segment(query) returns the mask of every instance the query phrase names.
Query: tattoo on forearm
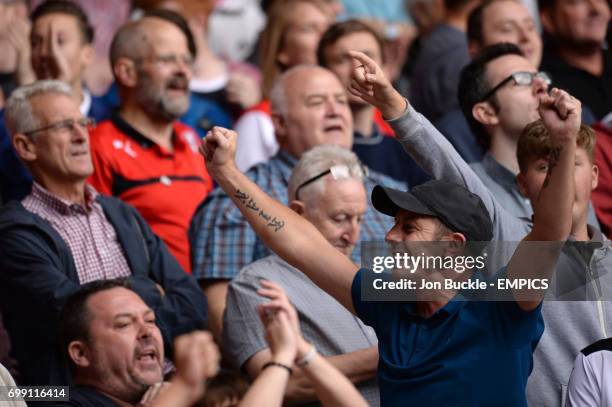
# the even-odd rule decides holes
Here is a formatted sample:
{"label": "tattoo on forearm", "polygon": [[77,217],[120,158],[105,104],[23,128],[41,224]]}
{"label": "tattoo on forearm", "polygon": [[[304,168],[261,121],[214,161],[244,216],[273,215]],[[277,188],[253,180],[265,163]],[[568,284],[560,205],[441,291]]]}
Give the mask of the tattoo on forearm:
{"label": "tattoo on forearm", "polygon": [[559,159],[562,149],[562,147],[554,147],[551,151],[549,158],[548,171],[545,180],[543,184],[543,188],[546,188],[548,186],[552,172],[558,163]]}
{"label": "tattoo on forearm", "polygon": [[267,213],[257,205],[257,203],[247,194],[239,190],[236,190],[235,196],[246,208],[259,213],[257,214],[265,221],[267,226],[272,228],[276,232],[277,232],[284,227],[285,223],[283,220],[278,219]]}

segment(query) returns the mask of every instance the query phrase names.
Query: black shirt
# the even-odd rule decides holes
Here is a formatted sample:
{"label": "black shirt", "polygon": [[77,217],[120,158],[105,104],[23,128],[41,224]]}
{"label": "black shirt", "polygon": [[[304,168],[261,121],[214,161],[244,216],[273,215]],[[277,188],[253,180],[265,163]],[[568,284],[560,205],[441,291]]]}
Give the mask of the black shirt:
{"label": "black shirt", "polygon": [[545,45],[541,69],[551,74],[554,86],[564,89],[577,98],[585,105],[589,107],[594,114],[597,120],[601,119],[608,113],[612,111],[612,52],[610,49],[602,50],[604,67],[602,75],[598,77],[591,74],[581,69],[572,66],[558,56],[552,43]]}

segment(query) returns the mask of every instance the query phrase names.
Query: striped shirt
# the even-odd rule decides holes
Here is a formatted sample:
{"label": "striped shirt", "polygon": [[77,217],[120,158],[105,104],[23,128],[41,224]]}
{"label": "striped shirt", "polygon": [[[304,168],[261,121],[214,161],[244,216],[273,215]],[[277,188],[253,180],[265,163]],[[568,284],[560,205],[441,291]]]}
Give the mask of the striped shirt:
{"label": "striped shirt", "polygon": [[67,201],[54,195],[35,182],[31,192],[22,202],[23,206],[29,211],[49,222],[67,244],[72,254],[80,283],[84,284],[96,280],[105,280],[129,276],[131,272],[113,226],[107,219],[101,206],[95,199],[98,194],[93,187],[86,185],[85,190],[85,206]]}

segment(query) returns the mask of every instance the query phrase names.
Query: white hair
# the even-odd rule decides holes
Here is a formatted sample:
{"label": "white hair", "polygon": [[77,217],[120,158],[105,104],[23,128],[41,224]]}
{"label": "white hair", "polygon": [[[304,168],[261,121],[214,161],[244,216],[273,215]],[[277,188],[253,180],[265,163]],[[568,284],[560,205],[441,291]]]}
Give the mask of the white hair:
{"label": "white hair", "polygon": [[[288,195],[289,201],[296,199],[296,190],[302,183],[328,170],[335,165],[344,165],[350,168],[360,165],[360,161],[354,153],[344,148],[334,145],[319,145],[304,153],[299,161],[296,165],[288,181]],[[312,200],[322,195],[325,191],[325,176],[320,179],[315,181],[306,188],[300,190],[300,201]],[[352,178],[362,181],[359,177]]]}
{"label": "white hair", "polygon": [[41,125],[39,118],[35,116],[32,108],[31,99],[36,96],[43,94],[52,93],[73,97],[73,92],[71,86],[65,83],[57,80],[41,80],[28,85],[21,86],[13,91],[6,103],[5,114],[5,120],[8,131],[12,135],[19,133],[24,133],[35,129]]}

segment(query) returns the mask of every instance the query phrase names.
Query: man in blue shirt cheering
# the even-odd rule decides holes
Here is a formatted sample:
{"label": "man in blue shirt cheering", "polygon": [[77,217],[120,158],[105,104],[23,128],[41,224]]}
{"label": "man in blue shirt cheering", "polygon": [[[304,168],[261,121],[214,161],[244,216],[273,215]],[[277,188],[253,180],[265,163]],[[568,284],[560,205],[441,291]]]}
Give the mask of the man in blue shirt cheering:
{"label": "man in blue shirt cheering", "polygon": [[[371,271],[361,269],[336,251],[313,226],[287,208],[270,198],[236,168],[234,161],[236,132],[215,128],[206,138],[202,148],[209,172],[228,194],[264,242],[283,259],[302,271],[316,284],[375,329],[379,340],[380,357],[378,373],[382,405],[491,405],[526,406],[524,387],[532,365],[531,352],[542,332],[540,306],[544,291],[511,290],[514,300],[503,302],[460,302],[449,292],[446,298],[413,302],[388,302],[364,301],[361,297],[361,281]],[[536,276],[545,279],[551,277],[560,249],[542,251],[540,246],[530,242],[563,242],[570,231],[572,206],[574,194],[574,161],[581,109],[579,102],[565,92],[555,89],[550,93],[541,96],[539,110],[553,147],[546,181],[535,206],[534,227],[518,247],[505,273],[508,283]],[[377,188],[371,197],[378,211],[395,217],[395,226],[385,235],[388,242],[447,241],[460,246],[469,241],[489,240],[493,234],[490,216],[479,197],[458,186],[440,181],[432,181],[408,192]],[[404,115],[408,108],[407,101],[393,89],[378,67],[362,53],[350,53],[356,60],[350,91],[371,103],[377,100],[384,117],[395,119]]]}

